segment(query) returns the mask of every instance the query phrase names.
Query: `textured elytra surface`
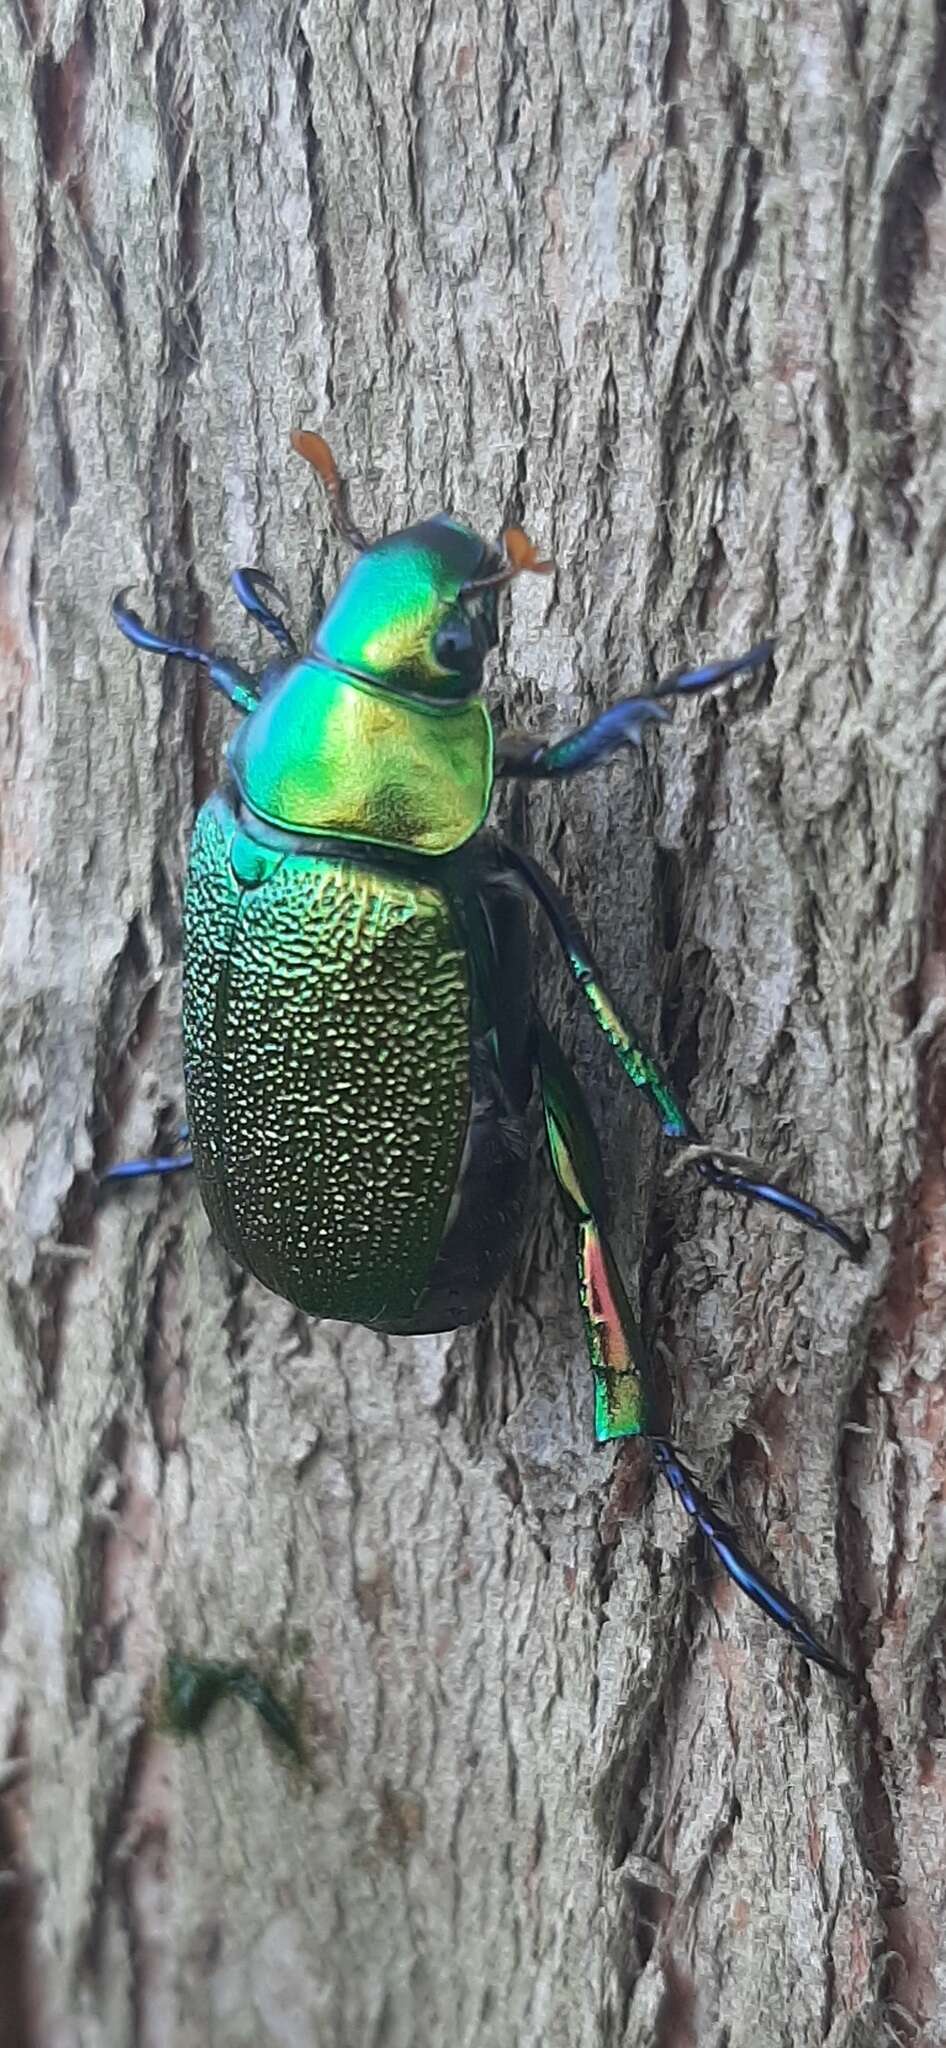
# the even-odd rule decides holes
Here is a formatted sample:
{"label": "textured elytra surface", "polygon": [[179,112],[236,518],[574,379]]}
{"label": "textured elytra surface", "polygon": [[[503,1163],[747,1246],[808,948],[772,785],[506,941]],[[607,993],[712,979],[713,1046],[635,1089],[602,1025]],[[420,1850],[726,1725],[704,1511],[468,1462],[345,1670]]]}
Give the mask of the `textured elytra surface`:
{"label": "textured elytra surface", "polygon": [[469,998],[466,962],[444,896],[434,888],[348,863],[289,855],[260,861],[260,879],[250,884],[233,872],[233,812],[222,802],[204,806],[195,829],[187,877],[182,1022],[189,1122],[204,1199],[221,1242],[266,1285],[311,1314],[379,1323],[409,1323],[434,1265],[459,1166],[469,1112]]}
{"label": "textured elytra surface", "polygon": [[[942,193],[943,23],[931,0],[824,10],[815,0],[438,7],[36,5],[2,15],[3,906],[2,1742],[22,1773],[3,1799],[6,2030],[19,2043],[356,2044],[852,2044],[943,2039],[943,1217],[942,545],[946,223]],[[863,1277],[778,1222],[658,1180],[642,1284],[690,1456],[731,1489],[791,1588],[855,1659],[867,1687],[862,1710],[802,1669],[743,1604],[693,1578],[690,1547],[668,1501],[645,1502],[635,1454],[595,1456],[567,1247],[547,1183],[511,1285],[477,1338],[392,1342],[301,1320],[235,1276],[182,1191],[92,1205],[89,1159],[146,1149],[180,1105],[177,960],[186,836],[218,763],[224,719],[189,674],[134,660],[107,624],[106,599],[127,578],[159,616],[250,651],[225,576],[242,559],[278,572],[301,619],[340,571],[313,483],[284,451],[297,421],[329,429],[372,531],[443,504],[487,533],[520,518],[560,565],[553,585],[518,591],[490,695],[515,722],[557,729],[682,658],[781,632],[776,679],[684,714],[648,753],[570,790],[530,795],[528,832],[589,921],[611,986],[666,1040],[702,1125],[794,1169],[831,1206],[852,1200],[877,1234]],[[304,1698],[314,1783],[301,1790],[234,1706],[193,1750],[169,1750],[147,1718],[166,1645],[255,1660]],[[650,1141],[544,955],[544,998],[589,1080],[620,1194],[623,1252],[639,1242],[634,1173]]]}

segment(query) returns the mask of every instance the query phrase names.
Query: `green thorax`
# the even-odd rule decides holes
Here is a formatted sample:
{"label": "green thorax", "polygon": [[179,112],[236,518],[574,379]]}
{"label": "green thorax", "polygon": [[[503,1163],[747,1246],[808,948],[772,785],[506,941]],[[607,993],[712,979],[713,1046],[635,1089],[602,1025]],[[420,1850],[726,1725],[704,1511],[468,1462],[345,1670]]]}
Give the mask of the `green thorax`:
{"label": "green thorax", "polygon": [[493,735],[487,712],[480,700],[431,704],[344,674],[314,656],[299,660],[244,721],[229,747],[228,760],[242,798],[255,815],[279,827],[434,855],[451,853],[479,830],[489,805],[493,776]]}

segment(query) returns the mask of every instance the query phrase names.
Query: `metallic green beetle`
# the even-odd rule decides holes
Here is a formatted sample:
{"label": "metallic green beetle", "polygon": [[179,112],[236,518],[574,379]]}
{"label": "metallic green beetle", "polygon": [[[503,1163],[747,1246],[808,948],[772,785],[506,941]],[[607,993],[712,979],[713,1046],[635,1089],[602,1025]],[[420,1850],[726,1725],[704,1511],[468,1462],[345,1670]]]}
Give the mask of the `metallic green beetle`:
{"label": "metallic green beetle", "polygon": [[671,702],[766,663],[772,645],[665,678],[650,695],[627,698],[559,742],[495,741],[479,692],[484,659],[497,642],[498,593],[521,571],[547,571],[521,529],[507,529],[499,549],[442,514],[371,544],[352,522],[335,462],[320,435],[296,433],[292,443],[322,477],[337,527],[359,556],[300,655],[261,570],[240,569],[232,582],[245,607],[278,641],[281,654],[255,677],[227,658],[150,633],[121,596],[112,607],[119,628],[136,646],[198,662],[244,717],[228,749],[225,780],[197,817],[185,889],[183,1038],[191,1152],[113,1168],[115,1179],[193,1165],[212,1225],[234,1258],[301,1310],[397,1333],[448,1330],[483,1317],[510,1260],[529,1198],[529,1095],[538,1077],[551,1163],[576,1235],[577,1281],[594,1387],[597,1440],[645,1436],[660,1470],[731,1576],[820,1665],[845,1672],[796,1607],[751,1565],[729,1525],[692,1477],[661,1425],[645,1347],[609,1242],[608,1208],[599,1144],[577,1079],[538,1013],[531,988],[526,897],[533,895],[550,921],[572,975],[627,1074],[705,1181],[788,1211],[858,1259],[865,1244],[748,1161],[706,1144],[655,1061],[609,999],[587,943],[562,895],[532,859],[483,827],[495,776],[563,777],[601,761],[670,713]]}

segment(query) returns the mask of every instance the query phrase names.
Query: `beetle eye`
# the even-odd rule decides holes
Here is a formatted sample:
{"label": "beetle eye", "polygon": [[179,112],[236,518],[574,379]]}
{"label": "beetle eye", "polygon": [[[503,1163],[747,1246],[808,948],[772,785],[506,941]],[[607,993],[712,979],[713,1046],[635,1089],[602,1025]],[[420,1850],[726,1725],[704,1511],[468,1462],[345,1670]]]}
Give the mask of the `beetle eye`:
{"label": "beetle eye", "polygon": [[433,653],[438,666],[450,672],[466,673],[472,664],[479,665],[481,658],[471,622],[454,614],[440,626],[433,638]]}

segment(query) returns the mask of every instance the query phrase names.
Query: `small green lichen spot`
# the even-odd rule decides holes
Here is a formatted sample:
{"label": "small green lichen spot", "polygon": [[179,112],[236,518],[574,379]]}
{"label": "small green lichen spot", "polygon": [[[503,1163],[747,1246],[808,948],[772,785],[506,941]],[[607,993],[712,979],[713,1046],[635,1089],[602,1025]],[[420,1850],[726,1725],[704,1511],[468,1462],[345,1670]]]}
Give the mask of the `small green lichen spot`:
{"label": "small green lichen spot", "polygon": [[299,1734],[293,1717],[271,1689],[247,1665],[231,1665],[188,1658],[172,1653],[166,1665],[162,1721],[168,1732],[182,1736],[199,1734],[215,1706],[225,1697],[235,1697],[252,1706],[279,1743],[301,1762],[304,1754]]}

